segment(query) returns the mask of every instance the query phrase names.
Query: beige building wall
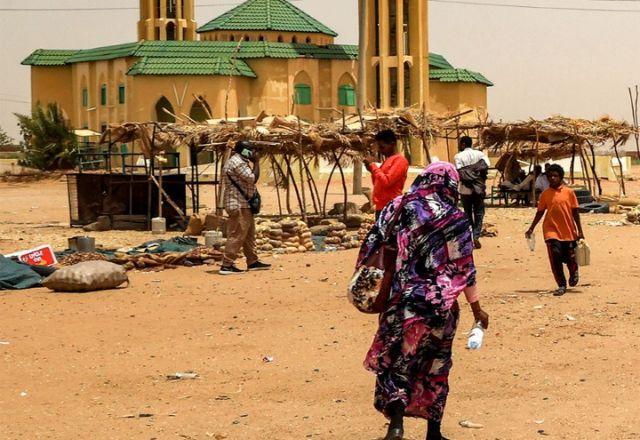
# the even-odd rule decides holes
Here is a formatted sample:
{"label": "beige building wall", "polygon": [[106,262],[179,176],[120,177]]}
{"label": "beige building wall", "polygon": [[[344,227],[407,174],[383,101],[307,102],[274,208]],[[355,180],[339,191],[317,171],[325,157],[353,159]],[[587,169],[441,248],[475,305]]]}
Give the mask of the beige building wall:
{"label": "beige building wall", "polygon": [[[487,86],[479,83],[446,83],[438,81],[432,81],[430,91],[430,110],[442,114],[453,114],[471,109],[475,111],[465,116],[460,120],[473,122],[478,120],[478,116],[482,116],[486,115],[487,103]],[[452,161],[458,150],[457,139],[450,139],[448,142],[444,139],[437,139],[431,150],[432,157],[436,157],[442,160]],[[455,137],[457,133],[452,133],[449,137]]]}
{"label": "beige building wall", "polygon": [[46,105],[50,103],[58,103],[66,116],[71,120],[74,116],[74,100],[73,91],[70,87],[72,75],[72,67],[37,67],[33,66],[31,70],[31,92],[33,105],[39,104]]}

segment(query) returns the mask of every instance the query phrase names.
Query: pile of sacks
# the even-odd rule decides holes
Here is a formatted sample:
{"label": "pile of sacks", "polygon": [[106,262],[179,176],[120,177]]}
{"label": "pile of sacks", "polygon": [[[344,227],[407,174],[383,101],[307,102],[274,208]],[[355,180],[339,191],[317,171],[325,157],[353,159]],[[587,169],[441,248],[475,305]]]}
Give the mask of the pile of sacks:
{"label": "pile of sacks", "polygon": [[325,237],[323,245],[333,247],[338,250],[345,250],[360,247],[360,244],[356,236],[349,235],[345,224],[336,220],[326,219],[321,221],[319,225],[311,228],[313,235]]}
{"label": "pile of sacks", "polygon": [[375,224],[375,219],[373,218],[366,218],[361,225],[358,231],[358,239],[362,242],[365,240],[374,224]]}
{"label": "pile of sacks", "polygon": [[640,205],[627,212],[627,220],[628,222],[633,224],[640,225]]}
{"label": "pile of sacks", "polygon": [[312,239],[312,234],[307,225],[302,221],[290,219],[284,219],[278,222],[262,219],[257,219],[256,232],[256,242],[259,252],[290,253],[300,253],[314,250],[314,245]]}

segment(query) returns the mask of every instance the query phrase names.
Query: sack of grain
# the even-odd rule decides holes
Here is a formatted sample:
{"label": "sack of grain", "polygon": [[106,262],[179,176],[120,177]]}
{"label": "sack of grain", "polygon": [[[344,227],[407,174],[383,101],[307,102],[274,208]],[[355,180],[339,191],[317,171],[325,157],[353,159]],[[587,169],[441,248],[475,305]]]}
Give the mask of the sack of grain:
{"label": "sack of grain", "polygon": [[114,289],[129,281],[125,269],[121,266],[105,261],[89,261],[60,269],[50,276],[45,279],[42,284],[46,287],[54,291],[63,292],[86,292],[110,289]]}

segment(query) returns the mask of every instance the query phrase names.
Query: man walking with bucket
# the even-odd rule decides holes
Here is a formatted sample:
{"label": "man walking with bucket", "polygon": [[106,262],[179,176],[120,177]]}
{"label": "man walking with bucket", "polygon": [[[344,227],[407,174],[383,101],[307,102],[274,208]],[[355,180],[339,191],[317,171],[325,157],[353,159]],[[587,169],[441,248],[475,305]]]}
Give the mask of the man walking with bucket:
{"label": "man walking with bucket", "polygon": [[578,285],[579,281],[578,263],[576,257],[576,249],[578,240],[585,239],[580,219],[578,202],[575,192],[564,184],[564,169],[559,165],[555,164],[548,167],[547,173],[550,187],[541,195],[538,205],[538,209],[532,224],[525,235],[529,239],[533,236],[534,230],[544,215],[543,229],[545,242],[546,242],[551,266],[558,288],[553,295],[561,296],[567,292],[567,281],[564,271],[563,263],[567,265],[569,272],[569,286],[574,287]]}

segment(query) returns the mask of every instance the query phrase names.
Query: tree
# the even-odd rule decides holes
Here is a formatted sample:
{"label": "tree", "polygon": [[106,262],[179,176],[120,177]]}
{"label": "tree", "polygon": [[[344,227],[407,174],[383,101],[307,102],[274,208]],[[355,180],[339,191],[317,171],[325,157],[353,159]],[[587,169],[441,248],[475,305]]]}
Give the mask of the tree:
{"label": "tree", "polygon": [[11,145],[14,143],[14,139],[12,139],[0,126],[0,146]]}
{"label": "tree", "polygon": [[24,151],[24,160],[20,163],[24,166],[48,171],[52,170],[73,168],[76,162],[77,154],[77,139],[63,115],[62,111],[57,104],[53,103],[44,107],[39,104],[33,109],[31,115],[16,114],[23,139],[21,145]]}

